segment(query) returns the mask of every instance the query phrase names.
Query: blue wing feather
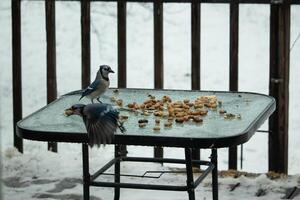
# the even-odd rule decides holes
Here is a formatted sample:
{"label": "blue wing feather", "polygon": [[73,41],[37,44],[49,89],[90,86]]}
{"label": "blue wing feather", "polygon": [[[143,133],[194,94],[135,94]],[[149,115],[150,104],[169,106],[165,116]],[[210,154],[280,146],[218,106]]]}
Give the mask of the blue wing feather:
{"label": "blue wing feather", "polygon": [[98,80],[93,81],[85,90],[84,90],[80,99],[90,94],[96,90],[97,90],[98,86],[99,88],[100,81]]}
{"label": "blue wing feather", "polygon": [[100,146],[100,144],[107,144],[111,143],[114,137],[114,133],[115,133],[118,126],[118,118],[119,112],[110,105],[104,103],[100,104],[96,103],[98,104],[88,104],[84,109],[84,113],[85,119],[84,117],[85,125],[86,125],[89,136],[89,143],[90,147],[95,145]]}

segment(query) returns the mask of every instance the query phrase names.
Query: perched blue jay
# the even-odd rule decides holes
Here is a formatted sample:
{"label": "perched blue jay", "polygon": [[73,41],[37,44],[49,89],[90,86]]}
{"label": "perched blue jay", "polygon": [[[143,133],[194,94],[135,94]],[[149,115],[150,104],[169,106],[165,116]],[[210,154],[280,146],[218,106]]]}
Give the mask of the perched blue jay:
{"label": "perched blue jay", "polygon": [[110,144],[112,141],[117,128],[119,128],[122,133],[126,131],[123,125],[119,120],[119,113],[117,109],[113,108],[110,104],[102,103],[96,103],[94,104],[86,104],[88,105],[80,104],[76,104],[65,110],[65,114],[68,116],[73,115],[78,115],[82,117],[88,134],[89,140],[89,146],[93,147],[95,145],[99,146],[102,144]]}
{"label": "perched blue jay", "polygon": [[114,73],[114,71],[107,65],[101,65],[97,73],[95,80],[84,90],[80,99],[79,99],[80,101],[83,97],[87,97],[90,98],[92,103],[95,103],[92,101],[96,98],[98,102],[102,103],[99,99],[102,94],[106,91],[109,86],[110,82],[108,77],[109,73]]}

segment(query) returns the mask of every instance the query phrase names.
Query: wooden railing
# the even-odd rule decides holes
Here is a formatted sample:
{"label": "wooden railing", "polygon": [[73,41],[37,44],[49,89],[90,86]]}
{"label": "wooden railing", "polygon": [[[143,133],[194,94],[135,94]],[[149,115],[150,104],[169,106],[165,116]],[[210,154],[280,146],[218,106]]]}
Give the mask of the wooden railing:
{"label": "wooden railing", "polygon": [[[219,3],[230,4],[230,59],[229,87],[230,91],[238,91],[238,57],[239,4],[269,4],[271,13],[270,22],[270,61],[269,94],[276,98],[277,104],[277,109],[271,117],[269,121],[269,170],[279,172],[287,173],[288,165],[288,122],[289,90],[289,58],[290,36],[290,9],[292,4],[300,4],[300,0],[186,0],[67,0],[81,2],[81,24],[82,78],[82,88],[87,87],[90,83],[90,65],[91,61],[90,42],[90,3],[93,1],[117,2],[118,38],[118,87],[122,88],[126,88],[127,76],[126,29],[126,4],[129,2],[144,2],[153,3],[154,33],[154,87],[158,89],[164,87],[163,23],[163,7],[164,3],[191,3],[191,88],[198,91],[201,87],[200,49],[201,50],[200,40],[201,28],[200,23],[201,3]],[[22,118],[22,83],[21,70],[22,66],[21,59],[21,0],[12,0],[12,30],[13,96],[13,119],[14,127],[18,121]],[[56,39],[55,28],[55,2],[64,0],[30,0],[33,1],[45,1],[46,19],[47,63],[47,104],[57,98],[56,69],[56,48],[55,43]],[[237,147],[231,147],[229,150],[229,169],[237,169]],[[16,136],[14,129],[14,145],[21,152],[23,152],[23,140]],[[163,157],[163,147],[156,147],[154,150],[154,157]],[[48,143],[48,149],[57,152],[57,143]],[[200,159],[200,150],[193,149],[193,158]]]}

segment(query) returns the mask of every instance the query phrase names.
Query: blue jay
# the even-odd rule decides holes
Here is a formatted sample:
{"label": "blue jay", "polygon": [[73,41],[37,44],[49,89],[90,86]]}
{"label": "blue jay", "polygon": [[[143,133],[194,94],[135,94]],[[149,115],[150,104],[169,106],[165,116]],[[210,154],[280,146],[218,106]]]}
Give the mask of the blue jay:
{"label": "blue jay", "polygon": [[88,134],[89,139],[88,143],[92,148],[95,144],[99,147],[102,144],[110,144],[112,141],[117,128],[119,128],[123,134],[126,130],[123,125],[119,120],[119,111],[111,106],[110,104],[102,103],[96,103],[94,104],[86,104],[88,105],[80,104],[76,104],[65,110],[65,114],[68,116],[73,115],[78,115],[82,117]]}
{"label": "blue jay", "polygon": [[96,98],[99,103],[102,103],[99,99],[102,94],[106,91],[109,86],[110,82],[108,77],[109,73],[114,73],[114,71],[107,65],[101,65],[98,71],[95,79],[82,93],[82,95],[79,100],[80,100],[84,97],[86,97],[90,98],[92,103],[95,103],[92,101]]}

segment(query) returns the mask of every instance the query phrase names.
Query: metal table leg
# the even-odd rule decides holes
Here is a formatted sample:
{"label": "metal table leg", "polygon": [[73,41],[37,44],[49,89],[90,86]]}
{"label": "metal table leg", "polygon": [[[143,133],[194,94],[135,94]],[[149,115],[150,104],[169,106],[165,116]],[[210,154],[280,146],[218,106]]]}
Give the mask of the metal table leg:
{"label": "metal table leg", "polygon": [[218,166],[217,159],[217,149],[214,149],[214,147],[211,151],[211,162],[214,166],[214,167],[212,171],[212,189],[213,195],[212,193],[213,199],[214,200],[218,200],[218,169],[217,164]]}
{"label": "metal table leg", "polygon": [[194,183],[193,177],[192,162],[192,158],[191,149],[189,148],[185,148],[185,153],[186,165],[187,181],[187,191],[189,196],[189,200],[195,200]]}
{"label": "metal table leg", "polygon": [[83,170],[83,200],[89,200],[90,196],[89,190],[90,182],[89,165],[88,145],[85,143],[83,143],[82,146],[82,152]]}
{"label": "metal table leg", "polygon": [[[120,183],[120,160],[117,160],[115,163],[114,181],[116,183]],[[114,200],[119,200],[120,196],[120,187],[115,187],[114,190]],[[115,158],[120,157],[120,147],[119,145],[115,145]]]}

